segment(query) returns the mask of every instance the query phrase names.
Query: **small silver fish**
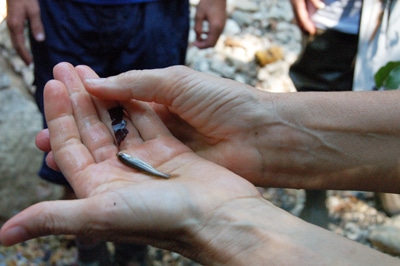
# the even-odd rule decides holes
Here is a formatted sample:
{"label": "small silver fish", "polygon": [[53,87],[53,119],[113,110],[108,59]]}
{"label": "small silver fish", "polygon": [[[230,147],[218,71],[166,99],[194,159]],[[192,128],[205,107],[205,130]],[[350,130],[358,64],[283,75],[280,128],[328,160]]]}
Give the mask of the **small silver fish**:
{"label": "small silver fish", "polygon": [[120,161],[126,165],[135,169],[142,172],[155,176],[165,178],[167,179],[171,177],[171,175],[166,173],[161,172],[149,164],[139,159],[131,157],[131,156],[127,154],[122,152],[118,152],[116,155]]}

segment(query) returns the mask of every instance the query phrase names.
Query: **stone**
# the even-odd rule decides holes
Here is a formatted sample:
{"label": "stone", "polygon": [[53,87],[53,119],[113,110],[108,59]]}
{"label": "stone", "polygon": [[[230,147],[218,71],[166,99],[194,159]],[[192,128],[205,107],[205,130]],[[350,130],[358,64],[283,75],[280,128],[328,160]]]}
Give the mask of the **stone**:
{"label": "stone", "polygon": [[1,73],[0,74],[0,90],[8,88],[10,85],[10,80],[8,76],[8,75]]}
{"label": "stone", "polygon": [[233,12],[232,12],[231,16],[234,21],[241,27],[248,26],[252,24],[254,20],[253,18],[249,13],[238,10],[237,10]]}
{"label": "stone", "polygon": [[224,34],[229,36],[229,35],[231,36],[239,34],[241,31],[241,29],[238,23],[231,19],[227,19],[224,30]]}
{"label": "stone", "polygon": [[266,65],[283,59],[284,55],[283,54],[283,49],[279,46],[273,46],[269,48],[264,50],[260,50],[255,53],[256,60],[258,64],[262,67]]}
{"label": "stone", "polygon": [[390,215],[396,215],[400,214],[400,194],[386,193],[379,193],[378,196],[380,200],[382,207],[385,211],[387,213]]}
{"label": "stone", "polygon": [[400,256],[400,215],[397,215],[388,220],[387,222],[382,225],[378,226],[373,230],[370,233],[368,238],[375,247],[386,253],[391,254],[396,256]]}
{"label": "stone", "polygon": [[34,142],[36,134],[41,128],[42,119],[35,104],[16,88],[10,88],[0,91],[0,163],[0,223],[4,221],[31,204],[43,200],[59,198],[61,192],[59,188],[54,187],[40,179],[37,174],[42,158],[42,152],[37,149]]}
{"label": "stone", "polygon": [[238,9],[244,11],[250,12],[254,12],[258,10],[259,9],[259,5],[255,1],[247,0],[232,0],[234,1],[229,1],[227,2],[234,6],[235,9]]}

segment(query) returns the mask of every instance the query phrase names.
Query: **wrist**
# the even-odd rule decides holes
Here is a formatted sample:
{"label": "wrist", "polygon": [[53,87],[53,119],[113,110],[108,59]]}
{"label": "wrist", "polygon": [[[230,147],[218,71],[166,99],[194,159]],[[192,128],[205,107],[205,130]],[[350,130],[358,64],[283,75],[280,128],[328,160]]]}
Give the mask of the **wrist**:
{"label": "wrist", "polygon": [[266,248],[265,243],[268,243],[268,236],[262,223],[262,219],[258,220],[253,218],[259,217],[261,213],[265,213],[265,203],[263,199],[250,198],[248,199],[240,199],[229,202],[225,204],[209,215],[202,217],[195,226],[189,225],[188,236],[185,246],[191,246],[188,256],[205,265],[261,265],[263,257],[266,253],[261,251]]}
{"label": "wrist", "polygon": [[244,198],[226,203],[204,219],[195,226],[191,225],[183,245],[186,252],[181,253],[204,265],[343,265],[366,264],[376,265],[383,261],[385,265],[397,265],[398,260],[350,240],[323,229],[307,223],[274,206],[261,198]]}

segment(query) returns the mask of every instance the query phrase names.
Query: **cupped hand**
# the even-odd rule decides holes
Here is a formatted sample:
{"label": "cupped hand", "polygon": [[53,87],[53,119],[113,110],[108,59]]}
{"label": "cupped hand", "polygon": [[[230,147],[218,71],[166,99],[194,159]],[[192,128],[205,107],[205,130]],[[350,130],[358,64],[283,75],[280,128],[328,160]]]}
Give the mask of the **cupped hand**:
{"label": "cupped hand", "polygon": [[[130,100],[116,102],[101,100],[91,97],[85,90],[80,78],[84,79],[97,77],[89,68],[81,67],[76,68],[66,63],[61,63],[55,67],[54,74],[56,80],[49,81],[45,88],[45,110],[51,143],[52,157],[71,185],[78,197],[78,200],[66,201],[42,202],[23,211],[11,219],[0,229],[0,240],[3,245],[10,245],[36,237],[52,234],[72,234],[113,241],[134,242],[151,244],[163,248],[176,249],[179,243],[188,241],[196,245],[196,234],[204,228],[225,205],[233,206],[240,202],[260,202],[260,196],[256,188],[245,180],[223,168],[198,156],[174,137],[163,124],[160,119],[146,103]],[[174,176],[167,180],[147,175],[122,164],[116,157],[117,151],[123,151],[152,165],[161,171],[170,173]],[[129,132],[120,146],[115,145],[108,109],[117,105],[123,106],[126,112],[125,118]]]}
{"label": "cupped hand", "polygon": [[255,183],[265,173],[263,168],[264,162],[259,150],[260,146],[258,140],[260,127],[265,126],[259,124],[275,114],[262,103],[262,98],[269,97],[268,93],[263,93],[249,86],[227,79],[223,79],[195,71],[182,66],[176,66],[170,68],[154,70],[136,71],[127,72],[116,76],[103,79],[86,79],[85,85],[88,91],[95,96],[102,99],[121,101],[137,100],[158,103],[153,106],[173,134],[198,154],[203,157],[227,168]]}

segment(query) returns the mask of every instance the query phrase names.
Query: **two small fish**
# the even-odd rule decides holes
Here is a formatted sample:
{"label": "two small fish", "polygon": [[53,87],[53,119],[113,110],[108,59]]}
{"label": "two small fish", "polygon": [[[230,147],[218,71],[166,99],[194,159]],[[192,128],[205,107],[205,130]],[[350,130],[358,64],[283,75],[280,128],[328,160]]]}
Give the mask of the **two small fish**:
{"label": "two small fish", "polygon": [[122,152],[118,152],[116,155],[121,162],[128,166],[137,170],[153,176],[165,178],[167,179],[171,177],[171,175],[166,173],[164,173],[154,168],[154,167],[147,163],[139,159],[132,157],[131,156],[127,154]]}

